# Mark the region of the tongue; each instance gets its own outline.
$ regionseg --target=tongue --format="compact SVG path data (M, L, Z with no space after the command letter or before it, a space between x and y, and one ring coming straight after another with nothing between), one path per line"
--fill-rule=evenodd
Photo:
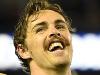
M63 56L64 54L64 50L61 49L61 48L57 48L52 51L49 51L55 56Z

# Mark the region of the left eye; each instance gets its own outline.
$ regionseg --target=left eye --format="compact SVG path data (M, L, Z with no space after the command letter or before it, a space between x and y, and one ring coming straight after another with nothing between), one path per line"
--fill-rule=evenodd
M56 29L65 29L65 26L63 25L58 25L57 24Z

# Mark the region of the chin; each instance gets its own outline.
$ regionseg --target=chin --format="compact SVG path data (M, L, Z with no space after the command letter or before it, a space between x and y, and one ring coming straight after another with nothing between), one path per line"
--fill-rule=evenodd
M59 60L61 61L56 61L55 64L56 67L63 67L63 68L67 66L70 66L71 62L67 60L66 61L64 60Z

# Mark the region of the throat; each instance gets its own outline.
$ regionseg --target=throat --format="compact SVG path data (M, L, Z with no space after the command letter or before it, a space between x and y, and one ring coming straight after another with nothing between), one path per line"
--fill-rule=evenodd
M66 68L65 65L61 65L57 66L54 68L43 68L39 66L34 62L33 62L31 63L30 64L30 69L31 75L71 75L71 71L69 67L67 66Z
M49 70L46 71L46 75L71 75L71 69L70 68L66 69L68 68L63 68L63 66L59 66L59 70L58 68Z

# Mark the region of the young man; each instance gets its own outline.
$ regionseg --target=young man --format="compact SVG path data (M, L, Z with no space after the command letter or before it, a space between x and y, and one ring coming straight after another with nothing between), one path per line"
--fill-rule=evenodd
M71 71L70 66L72 58L72 39L70 31L72 30L71 25L70 27L70 22L67 16L65 15L64 14L60 7L56 4L49 2L51 1L43 0L30 0L25 8L24 12L20 19L15 31L14 36L14 43L16 51L16 53L21 61L24 63L22 64L24 68L25 69L32 75L71 75Z

